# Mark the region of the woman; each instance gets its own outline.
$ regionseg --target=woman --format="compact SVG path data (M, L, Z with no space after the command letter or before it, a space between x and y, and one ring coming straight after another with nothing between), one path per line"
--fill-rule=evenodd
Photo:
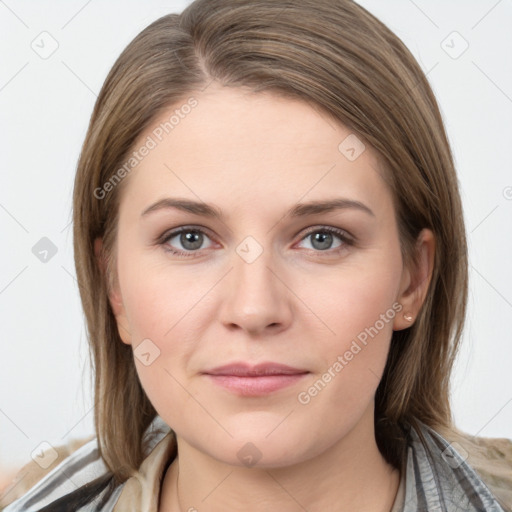
M92 510L207 511L230 510L501 511L510 508L510 440L487 441L466 437L453 426L449 401L449 378L464 324L467 295L467 246L456 174L438 106L422 70L399 39L363 8L350 1L295 1L288 5L270 0L197 0L180 15L165 16L148 27L125 49L108 76L97 101L80 158L74 189L74 241L76 268L96 371L95 404L97 438L83 445L5 510Z

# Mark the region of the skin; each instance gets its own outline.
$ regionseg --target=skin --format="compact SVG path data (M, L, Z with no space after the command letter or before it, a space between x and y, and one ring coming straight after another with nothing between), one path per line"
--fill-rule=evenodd
M374 396L386 362L392 331L411 326L402 314L418 315L431 277L435 246L432 232L424 229L418 238L420 264L415 270L403 267L392 197L376 154L369 146L352 162L337 147L352 132L306 103L267 93L252 94L241 88L224 88L214 83L203 92L193 95L199 103L130 173L121 199L117 249L118 282L110 297L122 341L135 349L145 339L150 339L161 353L148 367L134 358L140 381L157 412L177 434L178 455L163 478L159 511L238 511L315 511L338 510L390 511L399 485L399 472L385 462L376 445L374 430ZM213 367L240 360L253 362L273 361L308 370L309 374L296 384L261 397L238 396L212 383L200 372ZM395 304L403 306L307 405L298 402L298 394L309 389L349 349L353 340ZM285 213L299 202L330 199L339 196L362 202L374 212L373 216L353 207L294 219ZM162 209L140 216L150 205L167 196L213 203L224 212L222 220L171 209ZM199 249L193 249L177 235L162 244L157 241L161 235L181 226L207 228ZM307 229L329 226L339 228L351 234L355 243L349 246L335 235L322 246ZM250 264L235 250L250 235L264 251ZM252 467L245 466L236 454L249 441L261 452L261 459ZM133 148L139 147L154 128L174 112L175 104L149 127ZM193 257L182 257L166 252L165 247L191 253Z

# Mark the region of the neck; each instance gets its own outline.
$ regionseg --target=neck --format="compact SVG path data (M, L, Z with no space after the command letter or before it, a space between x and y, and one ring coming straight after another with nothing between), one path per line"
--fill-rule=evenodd
M370 512L389 512L393 506L399 485L400 473L386 462L378 450L374 434L372 409L371 422L365 421L359 423L342 439L319 455L302 461L292 466L265 468L233 466L209 457L178 437L178 456L169 467L163 480L159 512L219 512L227 510L254 512L266 511L270 509L285 512L294 512L301 509L310 511L331 510L334 502L338 511L364 510Z

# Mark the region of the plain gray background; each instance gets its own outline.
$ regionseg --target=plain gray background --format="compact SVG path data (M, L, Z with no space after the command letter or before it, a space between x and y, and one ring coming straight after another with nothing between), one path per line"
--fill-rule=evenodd
M30 454L43 440L55 445L93 433L93 417L84 323L77 289L72 255L71 196L76 164L94 102L108 71L124 47L143 28L164 14L181 11L188 1L72 1L36 2L7 0L0 3L1 62L0 71L0 107L2 123L0 206L1 251L0 258L0 381L0 467L18 466L30 460ZM364 0L358 2L383 21L405 42L425 70L439 102L456 159L470 247L471 283L468 317L463 346L453 377L453 410L458 427L472 434L489 437L512 437L512 337L509 324L512 313L511 227L512 213L511 143L512 139L512 2L505 0L458 1ZM46 262L40 261L31 250L44 236L51 240L58 252Z

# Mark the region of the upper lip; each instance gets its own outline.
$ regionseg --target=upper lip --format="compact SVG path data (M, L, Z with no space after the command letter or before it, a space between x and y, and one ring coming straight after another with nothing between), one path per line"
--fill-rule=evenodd
M308 370L301 369L278 363L272 362L265 362L254 365L244 362L236 362L213 368L202 373L214 375L253 376L278 375L288 375L308 373Z

